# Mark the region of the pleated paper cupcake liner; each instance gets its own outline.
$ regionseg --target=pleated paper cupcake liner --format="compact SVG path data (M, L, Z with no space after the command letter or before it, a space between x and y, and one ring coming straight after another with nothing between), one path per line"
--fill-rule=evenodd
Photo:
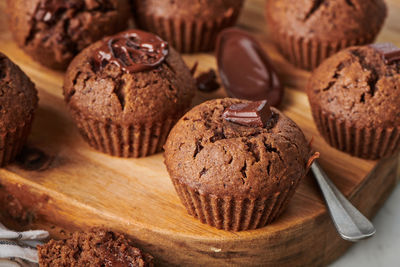
M241 199L237 199L231 196L221 198L211 194L202 194L182 183L178 179L170 177L181 201L186 208L188 213L198 219L203 223L221 229L231 231L240 231L260 228L272 222L285 210L297 187L300 179L289 188L281 192L277 192L272 196L267 196L254 199L247 198Z
M365 36L355 39L336 41L338 42L326 42L313 39L298 38L284 32L279 32L274 35L277 39L276 43L279 49L288 61L297 67L308 70L312 70L319 66L322 61L339 51L347 47L372 43L374 40L378 31L377 31Z
M356 126L334 118L333 116L330 116L319 109L313 108L313 114L318 130L327 142L332 146L340 150L357 157L374 160L386 157L394 154L400 150L400 127L388 128L373 127L367 128L360 128Z
M234 25L238 17L240 10L236 10L229 16L223 16L213 21L204 21L200 19L189 20L185 20L170 18L168 19L147 14L136 14L136 20L139 27L148 31L155 33L165 40L178 51L182 53L192 53L210 51L214 49L218 33L223 30L223 29Z
M82 136L89 145L95 149L113 156L124 157L133 157L135 158L148 156L160 152L165 142L169 132L173 126L177 119L171 117L167 118L161 122L151 125L124 125L116 124L111 122L107 123L102 122L74 114L73 116L76 122Z
M33 114L27 120L16 128L8 132L0 133L0 166L3 166L13 161L18 153L22 150L22 148L26 142L28 137L30 133L33 120Z

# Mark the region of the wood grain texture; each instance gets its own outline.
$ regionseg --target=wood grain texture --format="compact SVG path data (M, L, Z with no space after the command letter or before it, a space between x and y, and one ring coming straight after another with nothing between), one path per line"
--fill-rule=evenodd
M140 159L121 159L108 156L92 150L80 137L67 111L62 98L63 73L47 69L34 62L15 45L7 28L4 13L4 1L0 1L0 49L22 68L34 81L39 91L40 105L27 147L40 149L46 156L44 165L32 158L23 159L0 170L0 212L8 224L22 228L37 227L49 229L54 237L62 237L59 227L69 231L101 225L126 233L136 240L138 245L154 255L159 263L171 265L211 265L318 266L325 265L341 255L351 245L338 237L326 211L325 206L314 180L309 176L304 179L289 206L288 210L274 223L261 229L236 233L222 231L202 224L188 215L178 199L163 163L162 154ZM306 95L302 91L310 73L296 69L284 60L271 43L271 38L266 30L263 16L264 0L248 0L238 26L256 34L276 66L286 86L286 94L281 110L295 121L302 129L308 139L314 138L313 147L321 153L321 164L339 189L346 194L357 207L370 217L378 210L397 182L396 174L397 156L379 162L363 160L349 156L328 146L319 135L313 122ZM390 15L377 41L391 41L400 46L399 21L400 2L389 1ZM215 58L210 54L183 56L189 66L198 61L200 71L215 67ZM194 105L205 100L225 96L221 89L213 94L198 93ZM19 223L15 222L8 211L11 202L15 211L20 208L29 211L23 215L16 213L14 217ZM16 200L12 201L11 192Z

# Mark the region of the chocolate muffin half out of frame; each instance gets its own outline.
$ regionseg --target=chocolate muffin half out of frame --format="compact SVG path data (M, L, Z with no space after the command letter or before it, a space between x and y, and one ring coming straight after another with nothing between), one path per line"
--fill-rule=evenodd
M181 0L177 1L141 0L130 0L133 4L133 9L134 17L139 28L147 30L156 33L169 42L175 48L180 52L187 53L191 53L209 51L213 49L216 43L217 36L220 31L235 24L243 5L244 0Z
M153 34L137 30L129 30L104 39L88 47L73 60L66 73L64 88L64 96L73 117L84 139L94 148L108 154L124 157L143 157L160 151L171 128L190 106L196 87L195 82L189 70L178 53L159 37Z
M323 137L331 146L355 156L370 159L377 159L395 154L400 148L400 49L391 44L376 44L367 46L352 47L342 51L323 62L314 72L309 81L307 92L314 119L318 129Z
M18 45L28 54L34 59L45 66L55 69L66 69L71 60L83 49L94 42L108 35L116 33L125 29L130 16L128 0L7 0L7 10L9 17L9 27Z
M131 241L127 239L124 235L100 228L94 228L89 231L83 232L74 232L71 237L63 240L51 240L46 244L38 246L39 267L70 266L119 266L150 267L154 265L152 256L135 247Z
M0 54L0 166L3 166L14 160L15 156L19 153L25 143L30 132L35 110L36 110L38 102L37 92L34 85L21 69L11 61L8 57L1 53Z
M384 0L273 0L267 0L266 7L266 11L267 25L274 40L277 46L286 58L293 64L298 67L309 70L315 69L322 61L338 51L350 46L360 45L372 43L382 27L387 14L387 9Z
M172 130L165 145L165 163L171 179L180 198L189 213L201 221L217 228L232 231L238 231L258 228L262 227L276 219L286 208L300 181L307 173L314 158L311 154L310 148L300 128L291 120L275 108L270 108L266 101L253 102L230 98L207 101L194 108L182 117Z

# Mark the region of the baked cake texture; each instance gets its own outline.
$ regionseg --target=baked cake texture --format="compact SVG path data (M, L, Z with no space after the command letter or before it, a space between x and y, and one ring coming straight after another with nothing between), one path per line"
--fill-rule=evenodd
M307 92L315 122L321 134L329 144L336 148L355 156L370 159L376 159L395 154L400 148L400 111L399 107L400 101L400 60L387 64L381 53L372 46L360 46L346 49L324 61L313 73L308 85Z
M178 194L189 214L197 218L202 222L221 229L236 231L259 228L275 220L286 207L301 179L305 176L312 161L310 148L300 128L291 120L275 108L271 108L272 115L265 127L241 125L225 119L223 114L234 104L248 105L251 101L227 98L208 101L195 107L181 118L172 130L165 145L165 164Z
M160 151L172 126L186 111L190 105L196 89L195 81L179 54L165 42L156 35L136 30L130 30L104 39L88 47L73 60L66 73L64 88L65 100L80 131L85 140L93 147L108 154L125 157L138 157L150 155ZM145 46L150 44L155 47L149 50Z
M63 240L51 240L42 246L38 246L39 266L44 267L82 266L91 266L136 267L149 267L154 266L153 261L153 257L137 248L123 235L104 229L96 228L86 232L74 232L71 237Z
M266 13L267 23L276 44L286 58L292 63L298 67L310 70L315 68L325 59L338 51L350 46L372 43L382 27L387 14L387 9L384 0L367 1L363 0L268 0L266 4Z
M34 85L26 74L5 55L0 52L0 166L3 166L12 161L22 148L26 141L30 131L35 112L38 102L37 92Z
M220 31L235 24L243 4L244 0L190 0L170 1L148 0L131 0L133 3L133 10L137 25L141 28L158 34L180 52L189 53L209 51L214 48L217 36Z
M65 69L73 58L83 49L89 45L105 36L110 35L125 29L130 18L129 5L128 0L7 0L7 10L9 17L9 27L18 45L35 60L48 67L55 69Z

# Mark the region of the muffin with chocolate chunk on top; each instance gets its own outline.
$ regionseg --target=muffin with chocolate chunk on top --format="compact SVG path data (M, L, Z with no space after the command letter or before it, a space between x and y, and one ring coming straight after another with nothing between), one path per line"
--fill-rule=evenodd
M16 155L19 153L26 141L30 132L35 112L38 102L37 92L34 85L26 74L5 55L0 52L0 166L3 166L14 160Z
M365 46L352 47L342 51L323 62L314 72L309 81L307 92L315 122L320 133L331 146L355 156L368 159L377 159L395 154L400 150L400 49L389 43L384 44L376 44Z
M105 36L113 34L125 29L127 26L130 15L128 6L129 4L128 0L7 0L7 10L9 17L9 27L18 45L35 60L47 67L62 70L66 69L71 60L83 49L89 45Z
M165 163L171 179L180 198L190 215L194 216L202 222L223 230L238 231L259 228L271 222L278 217L287 206L299 183L306 174L314 158L311 153L310 148L302 132L296 124L275 108L270 108L266 101L253 102L230 98L207 101L197 106L183 116L172 130L165 145Z
M70 111L83 137L92 147L105 153L122 157L143 157L160 151L171 128L190 106L196 87L195 82L189 70L178 53L159 37L153 34L137 30L129 30L104 39L88 47L73 60L66 73L64 88L64 96Z

